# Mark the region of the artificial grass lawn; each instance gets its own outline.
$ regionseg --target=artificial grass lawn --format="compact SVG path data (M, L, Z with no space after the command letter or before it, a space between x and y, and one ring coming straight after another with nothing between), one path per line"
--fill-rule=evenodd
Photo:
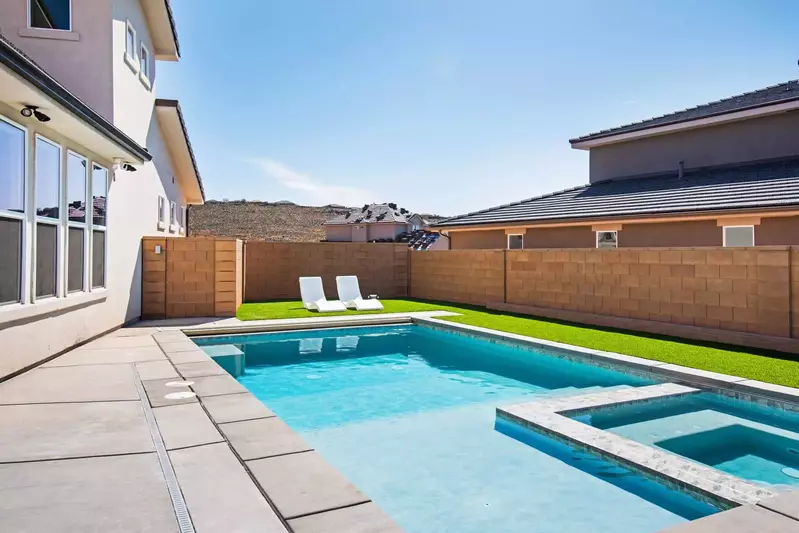
M413 300L382 300L384 311L333 313L323 313L324 316L441 310L461 313L460 316L440 317L440 319L574 345L629 355L793 387L799 387L799 363L794 356L777 352L768 352L728 346L716 345L578 325L492 311L474 307ZM242 304L237 313L237 317L242 320L310 317L322 315L304 309L300 301L278 301L274 302Z

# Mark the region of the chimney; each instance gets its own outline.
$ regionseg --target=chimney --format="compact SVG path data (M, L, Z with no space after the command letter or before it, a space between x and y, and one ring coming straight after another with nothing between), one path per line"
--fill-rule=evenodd
M682 180L684 176L684 162L685 161L681 160L678 163L678 179Z

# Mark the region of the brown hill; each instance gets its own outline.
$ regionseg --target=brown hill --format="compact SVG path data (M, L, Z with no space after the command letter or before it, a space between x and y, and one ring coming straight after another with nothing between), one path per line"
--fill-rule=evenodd
M285 202L277 202L219 201L211 200L202 205L191 206L189 216L189 232L193 235L201 235L233 237L245 240L258 240L296 242L315 242L325 239L324 222L349 211L347 207L332 205L319 207L311 206L301 206ZM429 220L435 221L443 217L433 215L422 215Z

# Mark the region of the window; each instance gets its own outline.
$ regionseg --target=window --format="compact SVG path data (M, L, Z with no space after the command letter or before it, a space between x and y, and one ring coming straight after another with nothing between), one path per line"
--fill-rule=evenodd
M24 129L0 119L0 241L3 245L0 255L0 305L19 302L23 298L21 293L23 274L22 263L25 198L26 152L26 133Z
M172 201L170 204L170 225L173 232L177 227L178 222L177 215L176 202Z
M29 14L29 27L35 28L71 31L71 0L28 0Z
M523 245L524 235L522 234L508 234L507 237L507 249L513 250L516 249L523 249Z
M136 32L131 23L127 21L126 26L126 44L125 51L127 56L132 60L136 58Z
M596 234L596 248L618 248L618 238L617 231L597 231Z
M67 207L67 245L66 249L67 257L67 293L84 291L86 286L85 280L86 274L85 266L87 261L86 253L87 249L87 191L88 161L83 157L70 151L67 156Z
M107 255L106 244L107 206L108 176L108 171L97 164L93 164L91 181L92 199L92 221L91 252L92 263L91 270L91 288L97 288L106 287L106 259Z
M149 82L150 80L149 57L149 53L143 42L142 42L140 49L139 64L140 62L140 74L142 78Z
M180 232L183 233L186 231L187 215L187 208L184 204L180 208L180 218L179 222L180 226Z
M725 226L723 229L723 247L750 247L755 245L754 238L754 226Z
M166 198L159 195L158 198L158 228L162 229L166 227Z
M35 188L34 192L36 221L35 235L35 297L40 298L57 296L59 265L59 222L61 167L61 147L41 136L37 136L35 146Z

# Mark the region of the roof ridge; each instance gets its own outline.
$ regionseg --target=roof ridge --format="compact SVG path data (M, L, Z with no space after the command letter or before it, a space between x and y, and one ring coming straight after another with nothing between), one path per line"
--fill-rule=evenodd
M654 116L644 119L604 129L584 135L569 139L570 143L580 142L596 136L610 133L616 131L645 124L648 122L677 115L691 111L698 110L731 101L742 97L764 92L782 87L788 87L792 84L799 84L799 79L788 80L788 81L749 91L690 107ZM782 98L767 102L765 104L761 103L751 105L732 110L720 112L719 114L723 114L745 110L754 107L777 104L785 101L798 99L799 95L794 95L787 98ZM670 122L666 122L658 125L665 125L670 124Z
M591 183L564 189L532 197L518 201L500 205L480 210L470 212L443 219L431 225L433 226L458 219L474 215L488 212L507 207L509 207L553 196L564 193L569 192L599 184L589 184Z

